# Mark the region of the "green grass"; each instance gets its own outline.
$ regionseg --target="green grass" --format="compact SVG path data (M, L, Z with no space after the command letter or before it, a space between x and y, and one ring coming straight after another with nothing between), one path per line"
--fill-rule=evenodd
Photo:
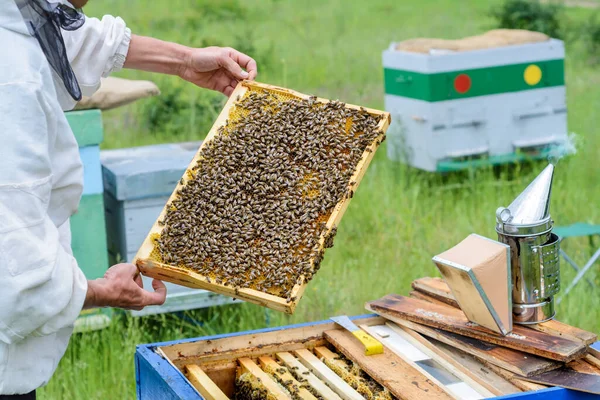
M389 293L408 294L412 279L437 273L430 257L449 248L473 232L494 238L494 214L497 207L508 204L544 166L543 162L514 168L486 169L469 174L437 175L418 171L387 161L384 146L376 155L341 224L334 248L328 250L321 269L309 286L294 316L285 316L248 303L185 313L189 317L204 323L201 327L174 316L116 319L108 330L75 336L51 383L40 391L40 399L106 399L135 397L134 360L135 344L185 338L322 319L334 315L363 313L363 303ZM207 1L162 0L92 1L85 11L94 17L107 13L121 15L135 32L194 45L229 44L251 50L259 61L259 80L331 98L382 109L383 105L381 51L393 41L419 36L455 38L479 33L493 26L486 14L490 3L477 0L369 1L243 1L222 1L217 9ZM580 221L600 223L600 168L600 112L599 71L586 63L581 45L569 45L566 69L568 89L569 127L583 141L577 154L561 161L557 166L551 204L552 215L558 226ZM118 76L155 80L170 99L167 105L148 99L104 114L107 148L203 138L221 107L223 99L169 77L160 77L134 71L124 71ZM600 296L583 282L558 306L558 317L565 322L600 333ZM590 254L585 240L569 239L562 246L580 263ZM590 10L569 9L565 16L575 23L589 17ZM563 287L575 274L564 264L562 271ZM159 129L146 125L150 115L161 117ZM590 276L600 284L598 267Z

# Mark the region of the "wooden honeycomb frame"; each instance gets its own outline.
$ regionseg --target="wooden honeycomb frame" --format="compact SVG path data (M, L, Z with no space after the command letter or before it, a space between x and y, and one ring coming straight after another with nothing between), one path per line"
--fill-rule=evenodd
M293 288L291 294L293 300L289 302L284 298L250 288L238 288L217 284L214 280L208 281L206 277L190 269L165 264L153 259L151 255L155 247L155 239L159 237L163 228L158 222L164 218L167 208L176 197L177 191L182 188L193 175L191 171L196 164L203 147L212 141L218 133L219 128L225 124L233 110L238 98L242 98L248 90L265 90L282 96L308 100L310 96L291 90L256 82L244 81L239 83L227 102L192 161L170 197L165 207L152 227L135 257L133 262L144 275L183 286L207 290L220 294L240 299L279 311L292 314L305 289L307 282L302 276ZM377 128L380 133L375 139L365 150L348 184L348 190L355 191L365 173L368 166L381 142L390 123L390 117L389 113L367 108L362 108L370 114L376 116L383 116ZM325 240L329 235L334 227L337 227L351 199L347 196L337 204L326 223L326 229L320 240L320 250L325 251ZM361 107L347 104L346 108L361 109ZM326 99L317 98L317 102L330 102Z

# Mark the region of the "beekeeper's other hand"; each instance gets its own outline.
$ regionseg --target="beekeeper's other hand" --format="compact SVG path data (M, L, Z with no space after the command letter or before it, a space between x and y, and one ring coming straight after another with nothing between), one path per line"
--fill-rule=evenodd
M160 305L164 303L167 291L164 283L158 280L153 280L152 284L154 291L148 291L144 289L140 274L136 266L132 264L125 263L115 265L108 269L103 278L88 281L88 289L84 305L84 308L102 307L113 307L127 309L140 310L149 305Z

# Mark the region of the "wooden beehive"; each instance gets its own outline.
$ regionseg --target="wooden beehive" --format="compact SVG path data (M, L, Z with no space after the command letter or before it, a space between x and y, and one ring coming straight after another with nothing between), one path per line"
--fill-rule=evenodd
M253 92L268 92L284 102L293 99L307 100L312 97L291 90L254 82L241 82L236 88L174 191L165 207L146 238L133 261L144 275L189 287L203 289L240 299L280 311L293 313L296 305L304 292L307 281L302 275L298 278L288 297L283 297L250 288L237 288L216 282L192 269L181 265L166 265L157 255L156 242L164 228L159 222L165 217L170 203L177 198L177 193L193 176L193 169L199 159L202 149L209 144L221 133L222 129L228 122L240 116L240 110L236 109L236 102ZM348 193L354 193L378 147L385 137L385 133L390 121L389 113L345 104L346 108L365 111L369 114L381 118L377 129L378 135L365 149L348 183ZM327 245L327 240L336 229L350 201L351 195L340 200L331 212L320 217L326 223L326 227L319 240L321 255ZM317 103L328 103L329 100L314 98ZM310 261L314 265L315 259Z
M536 325L516 326L514 336L503 336L466 320L448 286L440 278L422 278L413 282L410 298L392 295L367 303L366 308L381 314L351 317L355 324L383 345L384 353L367 356L363 345L352 333L330 320L169 342L139 345L136 352L136 378L138 399L153 399L159 394L161 399L295 399L362 400L405 399L409 400L440 399L472 400L496 397L516 399L554 399L577 393L550 386L562 386L600 395L600 346L596 334L553 320ZM582 393L580 399L593 398Z
M373 316L354 320L357 324L385 342L383 354L366 356L360 342L350 333L331 321L255 334L247 334L210 340L163 346L158 349L159 354L182 373L205 400L217 399L221 400L239 398L240 377L255 390L263 390L261 399L300 399L309 400L320 398L331 400L396 399L430 399L447 400L464 398L460 393L479 393L484 397L492 396L492 392L459 371L448 372L454 368L431 353L401 329L381 318Z
M136 354L138 398L155 398L158 392L163 400L174 398L217 400L250 398L243 395L244 390L256 391L261 399L298 399L311 400L318 398L333 400L346 399L471 400L510 395L514 398L555 399L565 391L557 388L543 388L556 385L547 379L547 371L568 377L576 372L597 386L600 373L600 362L592 355L564 364L506 349L456 335L451 335L417 324L411 328L374 315L355 318L353 322L383 344L385 353L366 356L362 345L351 333L330 320L250 332L244 332L166 343L139 346ZM563 333L576 334L587 342L595 340L595 335L554 321L553 325L541 324L536 329L557 328Z

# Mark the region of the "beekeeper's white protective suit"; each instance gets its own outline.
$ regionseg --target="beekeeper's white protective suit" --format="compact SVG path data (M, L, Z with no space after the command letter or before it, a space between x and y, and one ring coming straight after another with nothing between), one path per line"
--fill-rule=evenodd
M35 38L31 36L13 0L0 0L0 126L0 394L25 394L47 383L64 353L76 319L82 308L87 290L87 282L71 253L69 218L77 209L82 191L82 167L76 141L62 111L72 108L75 104L58 79L55 87L55 76ZM79 30L63 33L68 54L83 94L89 96L99 87L100 77L122 67L128 50L130 33L121 19L105 16L102 20L88 19Z

